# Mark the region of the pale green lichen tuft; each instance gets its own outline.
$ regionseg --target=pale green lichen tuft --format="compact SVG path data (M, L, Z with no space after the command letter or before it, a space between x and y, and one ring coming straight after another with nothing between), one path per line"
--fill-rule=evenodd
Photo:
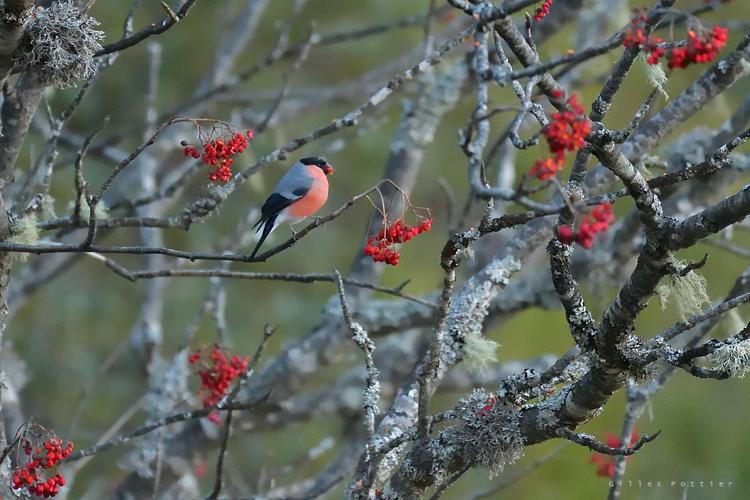
M709 355L707 359L714 369L729 373L731 377L740 378L744 378L747 373L750 372L750 339L727 344L721 347ZM722 326L729 337L736 335L746 327L746 323L736 309L732 309L726 314L722 320Z
M707 292L707 282L705 278L694 271L689 271L684 277L677 274L671 274L665 278L666 282L658 285L655 290L662 309L666 309L670 302L676 305L680 318L684 321L690 316L701 312L704 305L710 305L710 299ZM686 263L675 260L673 263L676 269L683 269Z
M103 201L99 201L96 206L95 213L97 220L107 219L109 215L109 209ZM86 198L82 196L81 201L80 216L82 220L88 222L90 213L90 207ZM73 201L68 204L68 210L72 212L75 208L75 205Z
M669 302L669 298L671 293L670 287L663 283L660 283L655 289L655 293L659 302L660 307L662 310L666 310L668 306Z
M463 360L469 370L479 375L485 373L492 364L497 362L497 357L496 352L499 347L498 343L474 333L470 333L464 338L463 355Z
M708 360L715 369L728 373L733 377L742 379L750 371L750 339L746 340L725 345L716 350L707 357Z
M39 239L39 231L37 225L37 215L34 211L15 221L10 238L8 239L8 243L17 244L35 245ZM13 256L24 263L28 258L29 253L15 252L14 251Z
M48 194L44 196L41 205L41 215L43 219L53 219L57 217L55 209L55 199Z
M667 100L669 100L669 96L664 88L668 80L668 77L661 63L654 64L650 64L646 61L644 56L641 56L641 61L645 64L645 68L648 81L651 87L655 89Z

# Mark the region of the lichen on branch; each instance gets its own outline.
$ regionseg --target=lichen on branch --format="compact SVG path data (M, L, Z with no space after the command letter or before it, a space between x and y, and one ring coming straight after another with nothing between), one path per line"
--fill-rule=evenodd
M97 72L97 65L94 56L102 47L100 42L104 37L105 32L95 29L100 23L96 19L81 12L76 4L69 0L52 3L48 8L39 6L34 9L18 48L15 53L15 64L21 71L32 71L43 85L65 88L73 86L79 81L90 78Z

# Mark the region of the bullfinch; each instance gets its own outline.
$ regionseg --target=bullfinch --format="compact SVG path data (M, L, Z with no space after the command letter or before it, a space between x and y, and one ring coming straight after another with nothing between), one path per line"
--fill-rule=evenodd
M333 173L333 168L326 160L316 157L310 157L301 159L292 166L281 179L276 186L273 193L267 198L261 209L261 219L251 228L256 229L256 233L262 231L260 238L250 257L254 258L259 249L267 237L276 227L285 222L292 224L296 223L312 215L324 205L327 200L329 184L326 176Z

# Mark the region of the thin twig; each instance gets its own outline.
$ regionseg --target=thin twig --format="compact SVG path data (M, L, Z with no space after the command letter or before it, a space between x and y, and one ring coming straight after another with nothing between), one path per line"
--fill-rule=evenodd
M310 30L310 33L298 56L294 61L290 69L284 78L281 88L269 109L263 119L255 128L256 134L261 134L266 128L286 97L288 93L293 75L301 68L302 64L306 61L313 46L320 42L320 36L314 30L314 23Z
M111 53L120 51L133 46L151 36L163 33L175 25L178 21L186 16L196 0L184 0L182 4L175 10L172 9L162 1L161 3L167 12L167 16L160 21L153 23L147 27L136 33L124 37L116 42L103 46L101 50L96 53L96 56L103 56Z
M231 430L233 412L229 409L225 421L225 427L218 456L216 468L216 477L213 490L207 497L208 500L213 500L217 499L221 491L222 487L223 466Z
M628 456L632 455L641 449L646 444L656 439L661 434L661 429L652 435L644 434L636 443L631 446L624 444L619 447L610 447L599 441L593 436L582 433L576 433L568 428L560 427L557 432L559 436L577 444L587 447L592 450L606 455L617 456Z
M218 405L163 417L152 423L140 427L126 434L110 440L73 453L62 461L67 462L72 462L99 453L128 442L139 437L146 435L162 427L176 423L203 418L214 412L241 410L251 410L255 408L266 400L270 394L270 392L258 400L249 404L233 404L220 407Z

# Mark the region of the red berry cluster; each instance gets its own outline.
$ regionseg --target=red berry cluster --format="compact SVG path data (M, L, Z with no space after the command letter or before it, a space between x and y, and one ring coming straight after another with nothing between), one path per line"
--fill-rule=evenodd
M552 7L553 0L544 0L543 4L539 7L536 10L533 17L536 22L541 21L549 12L551 5Z
M13 489L26 489L30 494L46 498L56 496L59 492L59 488L65 485L65 478L58 473L45 479L44 471L53 468L62 460L70 455L73 449L73 444L69 441L64 447L61 440L55 436L43 441L39 446L35 446L29 439L24 438L20 439L20 446L27 460L24 465L18 465L14 471L11 479Z
M428 218L423 220L416 226L410 226L406 224L400 219L396 221L390 226L386 223L385 227L376 235L369 237L363 251L364 255L372 257L374 262L383 262L389 265L397 266L401 255L395 249L395 245L405 243L414 237L424 232L430 231L432 223L432 219Z
M671 49L667 54L668 68L684 68L693 63L705 63L715 60L719 52L725 46L728 39L728 29L717 25L713 27L711 31L703 31L700 35L693 31L688 31L687 36L688 38L686 47L676 47Z
M204 408L215 406L223 399L232 382L243 374L248 369L249 357L243 357L215 344L209 349L199 349L189 355L188 361L192 365L201 382L200 395ZM220 418L218 412L213 412L206 418L215 423L220 423Z
M218 138L209 140L202 145L202 152L195 147L187 144L183 141L183 153L196 159L200 158L206 165L216 167L213 171L208 174L211 181L220 181L224 183L228 182L232 178L231 166L234 160L233 156L241 153L247 148L249 140L253 138L254 131L251 129L243 133L239 132L235 133L228 139Z
M574 93L566 100L567 110L553 114L551 122L540 131L547 140L552 156L536 161L530 171L530 175L541 180L546 180L552 177L564 167L565 152L575 151L581 148L585 143L585 139L591 129L591 125L584 113L583 108L578 101L578 96ZM563 93L559 91L554 97L563 97Z
M577 242L587 249L593 245L594 236L600 232L606 231L615 220L611 204L605 203L596 206L588 215L586 215L576 231L566 225L561 225L558 229L558 239L564 244L568 245Z
M596 476L614 478L615 466L615 458L616 457L599 453L595 453L589 458L589 463L597 464ZM606 435L606 443L609 448L618 448L622 446L620 439L612 433ZM638 442L639 438L637 431L633 429L628 447L632 447ZM624 457L627 462L632 458L632 455Z
M664 38L652 36L646 36L644 27L647 20L646 14L642 11L636 11L636 15L631 21L631 25L626 29L622 44L626 47L639 47L648 55L646 60L650 64L658 64L666 54L667 64L670 69L677 68L684 68L693 63L705 63L715 60L720 50L725 46L728 39L728 29L720 26L715 26L710 30L701 29L700 34L690 30L687 34L687 41L685 45L668 48L663 47Z
M631 19L630 25L625 30L622 45L629 48L641 48L649 55L646 61L650 64L656 64L665 52L664 48L658 45L664 41L662 38L651 36L646 37L645 27L648 17L643 9L634 9L635 16Z
M544 159L535 161L530 171L530 175L539 179L540 180L546 180L555 176L564 166L564 157L560 155L549 157L545 157Z

